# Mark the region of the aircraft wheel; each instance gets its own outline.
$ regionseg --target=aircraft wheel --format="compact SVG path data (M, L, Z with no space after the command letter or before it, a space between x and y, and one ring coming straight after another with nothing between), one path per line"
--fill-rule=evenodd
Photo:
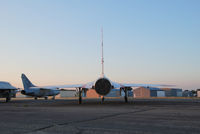
M126 96L123 98L125 99L125 103L129 102L128 101L128 97Z
M128 95L126 87L124 90L125 94L124 99L125 99L125 103L129 102L128 101Z
M101 103L103 103L105 99L104 97L105 96L101 97Z
M8 102L12 99L10 97L6 97L6 102Z
M11 95L10 91L7 93L6 102L9 102L11 99Z
M83 89L79 88L79 104L82 104L82 90Z

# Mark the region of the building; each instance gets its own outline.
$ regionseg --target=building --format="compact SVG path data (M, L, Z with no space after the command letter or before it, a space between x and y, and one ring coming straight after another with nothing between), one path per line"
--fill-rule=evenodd
M197 89L197 97L200 97L200 89Z
M150 90L147 88L143 87L139 87L139 88L134 89L133 96L135 98L149 98L150 96Z
M160 88L148 87L141 87L134 89L133 93L133 97L136 98L142 98L157 97L165 97L165 91L161 90Z
M76 90L61 90L60 93L60 97L75 97L76 95Z
M101 96L97 93L96 92L96 91L92 89L88 89L90 90L87 90L86 95L87 98L99 98Z
M104 97L120 97L121 96L121 92L120 89L113 89ZM122 90L122 92L123 92L123 91Z
M129 90L127 91L128 93L128 97L133 97L133 90ZM125 93L122 91L121 94L121 95L125 96L123 94Z
M192 92L188 90L184 90L182 94L183 97L193 97L193 93Z
M150 96L153 97L165 97L165 91L161 90L150 90Z
M182 89L174 88L160 88L165 91L166 98L167 97L182 97Z
M120 89L113 89L104 97L120 97L122 95L123 96L124 95L123 91L120 91ZM88 91L87 89L86 96L88 98L97 98L102 97L97 93L96 92L94 89L89 89Z

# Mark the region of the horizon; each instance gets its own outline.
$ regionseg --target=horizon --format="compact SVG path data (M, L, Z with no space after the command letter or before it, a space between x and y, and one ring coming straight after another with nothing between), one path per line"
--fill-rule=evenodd
M76 1L71 0L67 1L44 1L32 1L20 0L18 1L0 1L0 15L1 19L0 26L0 58L1 62L0 81L5 81L10 83L16 87L22 88L21 73L26 74L33 84L40 86L87 83L96 80L101 74L101 28L103 25L104 35L104 54L105 74L110 80L122 83L166 84L169 85L176 85L176 88L181 88L185 90L195 90L200 88L200 65L198 52L200 49L200 26L199 7L200 1L196 0L188 1L190 0L162 1L156 0L148 1L142 0L128 1L116 1L112 0L94 1L89 0L83 1L78 0Z

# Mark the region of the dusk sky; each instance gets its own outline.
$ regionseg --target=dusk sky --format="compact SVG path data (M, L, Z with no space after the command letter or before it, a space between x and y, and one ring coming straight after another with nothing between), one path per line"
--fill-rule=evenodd
M104 43L105 73L107 77L113 81L125 83L164 84L177 85L176 88L191 89L195 89L200 88L200 0L0 0L0 81L7 81L17 87L22 87L21 77L21 73L25 73L33 83L40 86L47 85L74 84L84 83L96 80L100 76L101 70L101 26L104 30Z

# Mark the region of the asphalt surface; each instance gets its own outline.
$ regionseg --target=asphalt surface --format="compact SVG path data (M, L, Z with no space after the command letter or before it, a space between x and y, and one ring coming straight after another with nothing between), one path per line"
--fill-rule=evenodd
M124 103L123 99L106 99L102 105L98 99L92 100L91 99L83 100L83 104L79 105L76 99L66 100L67 99L49 100L45 100L41 99L37 100L29 99L13 99L10 103L5 103L3 99L0 99L0 134L53 134L57 133L62 134L111 134L109 133L118 134L134 134L132 133L141 134L180 134L187 134L189 133L200 134L200 99L139 99L135 100L133 99L129 100L129 103Z

